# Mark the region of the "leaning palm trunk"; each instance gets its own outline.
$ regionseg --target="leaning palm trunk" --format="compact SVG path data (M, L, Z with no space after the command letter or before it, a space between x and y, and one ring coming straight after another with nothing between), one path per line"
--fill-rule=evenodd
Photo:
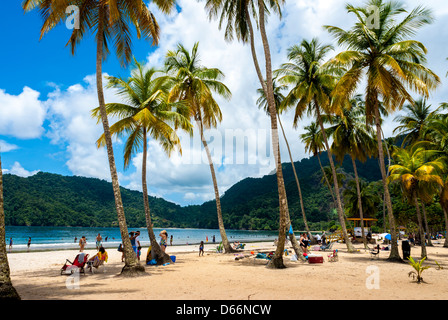
M320 167L324 178L331 195L333 200L333 202L336 206L336 199L333 192L331 185L326 174L321 162L320 157L318 152L317 155L317 156Z
M151 253L153 253L156 259L158 265L162 265L169 262L172 262L170 256L162 251L156 239L153 228L149 205L147 186L146 176L147 168L147 132L145 127L143 130L143 150L142 173L142 187L144 203L145 216L147 227L149 237L151 245Z
M310 230L308 226L307 220L305 212L302 194L300 184L295 168L295 164L294 164L289 144L285 134L285 132L280 119L280 116L278 116L279 123L281 128L282 132L288 151L294 175L298 190L301 209L303 219L305 227L305 229L311 240L311 235Z
M144 267L139 264L137 258L136 253L133 251L129 237L120 190L114 156L111 136L105 105L102 80L103 41L104 21L105 8L103 6L99 6L99 17L97 35L97 46L96 69L96 77L99 106L103 127L105 138L112 182L118 220L123 246L125 261L125 265L123 268L121 273L127 275L134 275L145 272Z
M6 237L5 226L4 199L3 198L3 178L2 174L1 157L0 159L0 300L6 299L19 300L21 299L16 290L13 286L10 277L10 270L8 261L7 257L6 244L5 235Z
M329 160L330 165L332 170L334 186L334 190L337 201L337 210L343 234L343 237L347 247L349 253L356 252L348 236L342 204L340 196L339 187L336 171L331 150L330 150L327 137L320 112L318 104L316 102L316 111L318 120L322 133Z
M209 163L213 184L214 188L216 205L217 209L218 224L220 232L222 242L225 253L231 253L235 251L231 246L228 240L225 229L222 214L220 199L219 191L215 172L213 162L209 148L207 143L203 134L203 126L200 120L196 120L199 128L200 132L201 139L205 149Z
M265 5L263 0L258 0L260 33L262 39L266 65L266 79L265 92L269 108L271 123L271 130L274 158L276 166L276 171L279 199L279 210L280 210L278 243L274 256L269 265L275 268L284 268L283 257L286 235L286 222L288 214L288 206L282 170L281 159L279 149L279 140L277 122L277 113L273 91L272 67L270 51L269 45L265 28Z
M388 260L393 261L402 261L398 251L397 236L395 226L395 218L394 220L392 205L387 180L387 175L384 160L384 154L382 140L381 131L382 133L381 124L381 120L377 101L374 107L375 117L376 130L378 149L378 154L383 184L385 202L387 207L388 213L389 223L391 238L391 252L389 256Z
M444 245L442 246L447 247L448 247L448 214L446 208L443 207L444 216L445 220L446 229Z
M422 202L422 206L423 218L425 226L427 237L428 235L428 241L427 245L429 246L433 246L431 239L430 232L429 228L428 223L426 212L426 207L423 201Z
M421 244L421 257L422 259L426 257L427 255L426 248L426 244L423 227L422 220L419 203L418 202L417 194L415 191L413 195L416 208L417 215L419 227L420 240Z
M359 212L360 216L360 220L361 232L364 245L365 248L367 248L367 241L364 229L364 224L363 209L361 196L361 192L359 183L359 179L357 171L356 163L353 157L352 159L351 157L354 170L355 179L357 191L358 201Z

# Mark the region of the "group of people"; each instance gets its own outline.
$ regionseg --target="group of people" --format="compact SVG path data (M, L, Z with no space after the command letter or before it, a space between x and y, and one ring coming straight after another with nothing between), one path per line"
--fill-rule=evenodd
M9 243L9 252L12 252L13 242L13 240L11 236ZM29 251L31 244L31 237L29 237L27 244L27 251Z
M300 236L299 240L299 244L302 249L304 253L307 253L307 249L311 242L311 241L306 233L302 233ZM318 234L314 236L314 237L316 241L319 245L324 246L326 245L326 235L324 230L321 236Z

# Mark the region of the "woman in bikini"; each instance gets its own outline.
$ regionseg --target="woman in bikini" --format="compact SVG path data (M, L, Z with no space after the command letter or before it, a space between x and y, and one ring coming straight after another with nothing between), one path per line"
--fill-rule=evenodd
M167 245L167 243L168 235L166 230L163 230L159 235L161 238L160 242L160 246L163 252L165 252Z

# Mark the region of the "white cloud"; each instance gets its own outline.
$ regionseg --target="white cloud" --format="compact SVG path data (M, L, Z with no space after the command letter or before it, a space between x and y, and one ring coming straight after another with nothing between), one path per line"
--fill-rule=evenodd
M0 88L0 135L4 135L24 139L39 138L44 132L43 124L46 116L46 108L39 99L40 93L28 87L24 87L22 92L18 95L10 95Z
M34 175L38 173L40 170L29 171L25 169L21 166L19 162L14 162L13 167L12 165L11 169L4 169L4 172L22 177L29 177Z
M5 152L7 152L18 149L19 147L16 145L11 144L3 140L0 140L0 153Z

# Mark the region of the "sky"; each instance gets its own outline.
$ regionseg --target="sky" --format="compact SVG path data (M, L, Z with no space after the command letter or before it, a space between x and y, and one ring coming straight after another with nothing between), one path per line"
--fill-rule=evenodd
M97 149L95 142L102 133L102 126L90 117L90 110L98 106L95 76L96 49L93 36L88 35L80 45L74 57L65 45L72 32L63 23L39 40L42 22L38 12L24 13L20 5L21 1L4 1L0 15L0 26L2 41L0 57L0 148L4 172L26 177L41 171L70 176L74 175L111 180L105 148ZM168 16L163 14L148 0L148 6L155 16L161 28L161 36L158 47L151 46L150 42L133 38L133 54L137 60L154 67L161 67L167 50L174 50L179 42L191 49L195 42L199 42L199 55L204 66L218 68L225 74L224 82L232 92L232 99L228 101L216 96L224 117L217 129L210 130L205 134L212 151L219 189L221 195L235 183L247 177L259 177L271 173L275 167L271 150L269 118L256 105L259 82L254 70L250 47L237 42L226 42L217 22L207 18L203 1L189 0L178 0L178 9ZM192 140L187 134L179 132L182 144L182 155L175 153L169 158L153 140L148 141L147 181L150 194L182 205L199 204L215 198L208 162L196 130ZM286 0L281 20L273 15L269 17L267 28L274 68L285 62L287 49L305 39L319 38L321 42L336 45L329 58L341 50L322 26L333 25L348 29L354 24L354 17L345 11L346 0ZM442 83L428 101L434 107L447 100L448 88L446 75L448 70L447 51L448 28L444 25L448 17L448 3L444 0L410 0L403 2L409 10L423 4L433 10L436 22L420 30L415 37L428 48L428 67L438 73ZM123 167L123 141L114 139L114 152L121 187L141 191L142 152L137 152L127 170ZM312 120L304 117L296 130L292 125L293 113L282 114L282 120L295 162L308 157L298 136ZM102 67L104 75L129 77L131 67L123 68L112 53ZM385 121L384 129L386 137L393 136L395 113ZM265 62L260 38L256 38L257 52L262 69ZM113 90L107 89L105 93L106 103L120 101ZM280 139L282 162L290 162L284 141ZM364 1L352 0L351 4L360 5ZM117 119L110 119L111 125Z

